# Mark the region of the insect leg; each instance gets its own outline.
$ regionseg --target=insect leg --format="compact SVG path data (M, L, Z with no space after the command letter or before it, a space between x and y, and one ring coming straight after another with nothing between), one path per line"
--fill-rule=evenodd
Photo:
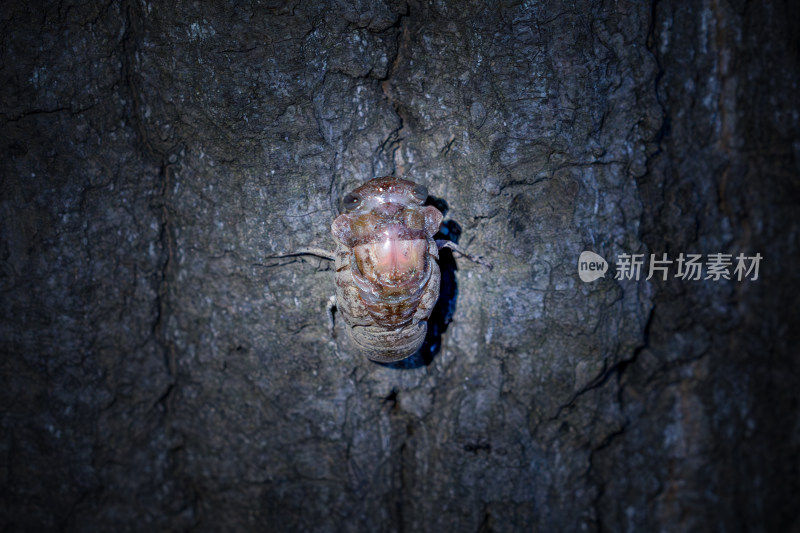
M277 254L268 257L274 258L291 257L293 256L310 255L333 261L335 257L334 253L320 248L312 247L303 247L292 252Z
M486 266L490 271L493 267L491 263L481 257L469 254L452 241L444 240L436 240L437 249L448 248L471 261Z

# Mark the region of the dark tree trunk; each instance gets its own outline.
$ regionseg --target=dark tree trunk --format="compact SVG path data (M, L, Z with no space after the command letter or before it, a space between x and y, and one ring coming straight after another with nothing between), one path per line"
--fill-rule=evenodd
M0 530L5 531L602 531L787 531L800 529L796 502L800 494L800 314L800 131L798 6L785 2L565 1L503 3L385 2L229 3L212 2L6 3L0 9L0 298L3 384L0 394ZM366 179L390 174L425 184L445 214L447 237L495 263L492 271L443 251L446 308L438 309L441 339L409 364L384 367L355 354L341 319L329 334L325 306L333 291L333 266L321 258L270 258L305 245L333 249L329 229L341 196ZM762 255L758 279L685 280L675 277L679 254ZM612 263L604 279L585 283L578 277L578 256L592 250ZM640 279L613 279L620 254L645 254ZM651 255L673 259L667 278L646 279Z

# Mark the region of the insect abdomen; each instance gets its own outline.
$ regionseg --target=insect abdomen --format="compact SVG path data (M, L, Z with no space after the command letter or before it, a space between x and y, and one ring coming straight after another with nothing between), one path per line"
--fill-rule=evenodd
M413 309L409 309L411 315L405 323L394 325L380 324L381 312L390 312L391 304L385 303L386 309L371 309L366 305L353 275L353 261L352 252L348 249L343 247L336 251L336 289L339 308L348 327L351 338L361 352L372 360L380 362L391 362L401 360L417 351L424 341L427 329L427 320L438 297L440 284L440 269L432 257L428 264L427 282L416 290L412 298L403 299L406 303L413 302ZM379 308L381 302L376 302Z
M427 321L421 321L414 323L410 323L398 329L387 329L380 326L353 326L350 330L351 340L357 345L358 349L370 359L379 362L388 363L401 360L415 353L423 344L427 330Z

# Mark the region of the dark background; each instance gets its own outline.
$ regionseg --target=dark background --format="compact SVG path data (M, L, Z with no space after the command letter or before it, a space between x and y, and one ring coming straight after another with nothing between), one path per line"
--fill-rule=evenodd
M685 1L367 2L4 2L0 8L0 294L2 369L0 432L1 531L634 531L799 531L800 211L800 9L797 2ZM459 244L495 263L493 272L457 257L452 319L430 364L403 369L380 366L354 354L340 319L331 338L324 307L333 290L332 265L315 258L269 259L270 255L308 245L333 248L329 230L340 196L368 178L390 174L421 182L449 207L444 218L461 230ZM613 262L620 253L762 254L758 281L613 280L579 281L576 262L582 250L593 250Z

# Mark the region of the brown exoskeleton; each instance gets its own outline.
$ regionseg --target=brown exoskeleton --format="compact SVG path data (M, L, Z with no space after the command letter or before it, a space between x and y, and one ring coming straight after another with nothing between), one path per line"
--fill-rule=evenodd
M439 296L440 272L437 262L439 249L447 247L472 260L491 268L489 263L465 253L450 241L435 241L433 237L441 227L443 215L436 207L423 205L428 195L426 187L409 181L387 176L371 180L345 196L343 200L344 212L333 221L331 232L337 246L333 254L321 249L305 248L279 257L310 254L335 261L336 305L344 317L350 337L359 350L371 360L384 363L399 361L415 353L422 346L427 330L427 321Z

